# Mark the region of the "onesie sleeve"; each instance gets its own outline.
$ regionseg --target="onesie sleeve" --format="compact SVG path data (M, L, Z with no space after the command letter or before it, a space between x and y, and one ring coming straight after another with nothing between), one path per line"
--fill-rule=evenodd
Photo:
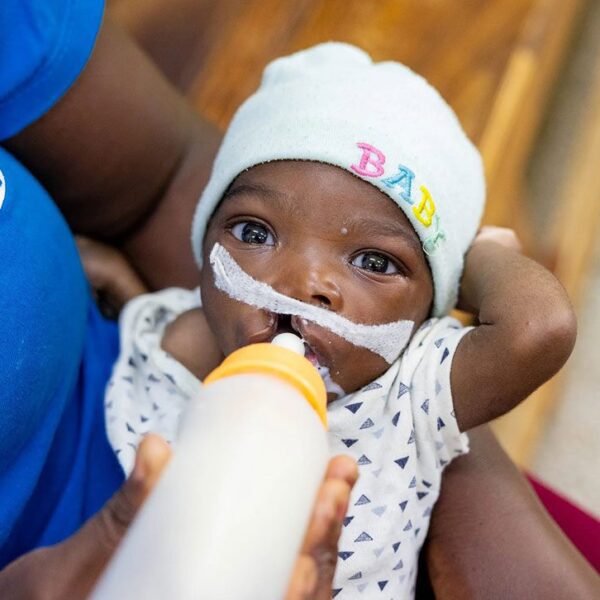
M450 373L455 352L461 340L473 327L464 327L455 319L446 317L438 320L432 320L424 325L417 333L409 348L409 352L413 353L413 374L411 384L412 393L411 397L416 441L421 454L428 454L434 460L437 467L443 469L453 458L468 452L468 435L460 432L455 415L450 383Z
M104 7L104 0L1 0L0 16L0 140L13 136L47 112L67 91L83 69L92 52L101 23Z
M105 406L107 437L126 475L133 469L138 446L144 436L150 432L158 434L169 443L177 439L180 417L190 400L197 397L201 388L201 382L173 357L162 349L161 342L168 325L184 312L200 306L200 291L177 288L169 288L160 291L139 296L127 303L119 317L120 341L120 352L106 389Z

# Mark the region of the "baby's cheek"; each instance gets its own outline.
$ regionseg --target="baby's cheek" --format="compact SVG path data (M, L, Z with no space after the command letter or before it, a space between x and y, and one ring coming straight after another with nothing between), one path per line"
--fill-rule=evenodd
M221 351L225 352L226 339L231 336L227 336L227 324L230 320L228 314L227 303L221 299L222 294L215 288L210 277L201 277L201 295L202 307L205 315L206 321L218 344Z

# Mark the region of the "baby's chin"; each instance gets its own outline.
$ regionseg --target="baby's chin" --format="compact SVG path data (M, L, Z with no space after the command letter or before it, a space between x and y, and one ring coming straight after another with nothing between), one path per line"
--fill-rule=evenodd
M318 364L314 364L322 378L326 386L328 404L339 399L359 391L383 375L391 366L379 357L365 356L372 354L362 349L357 349L358 355L357 363L364 365L364 368L357 367L353 369L344 368L343 370L339 371ZM357 378L353 375L359 371L362 377ZM373 362L377 364L367 364Z

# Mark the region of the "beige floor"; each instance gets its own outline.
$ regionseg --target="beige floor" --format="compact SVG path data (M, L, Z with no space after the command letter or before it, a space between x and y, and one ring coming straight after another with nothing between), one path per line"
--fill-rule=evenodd
M589 274L585 299L578 309L579 323L579 336L574 353L566 367L566 384L537 449L533 463L534 473L590 512L600 517L600 244L598 244L595 263ZM538 234L543 238L547 233L548 217L557 200L577 131L587 125L580 120L590 91L590 73L600 68L600 0L590 0L579 31L575 37L573 49L560 80L543 129L537 143L528 178L531 207L538 225ZM590 198L590 202L600 202L600 198Z

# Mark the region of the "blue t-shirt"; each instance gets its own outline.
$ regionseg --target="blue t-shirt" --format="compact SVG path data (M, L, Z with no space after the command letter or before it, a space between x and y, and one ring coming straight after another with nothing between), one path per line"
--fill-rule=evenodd
M0 146L0 567L33 548L58 542L77 530L86 519L98 510L124 479L106 438L103 413L104 389L118 351L117 325L102 318L92 300L71 232L46 191L20 163ZM102 0L2 0L0 15L0 140L15 134L44 114L70 88L90 57L103 16Z

